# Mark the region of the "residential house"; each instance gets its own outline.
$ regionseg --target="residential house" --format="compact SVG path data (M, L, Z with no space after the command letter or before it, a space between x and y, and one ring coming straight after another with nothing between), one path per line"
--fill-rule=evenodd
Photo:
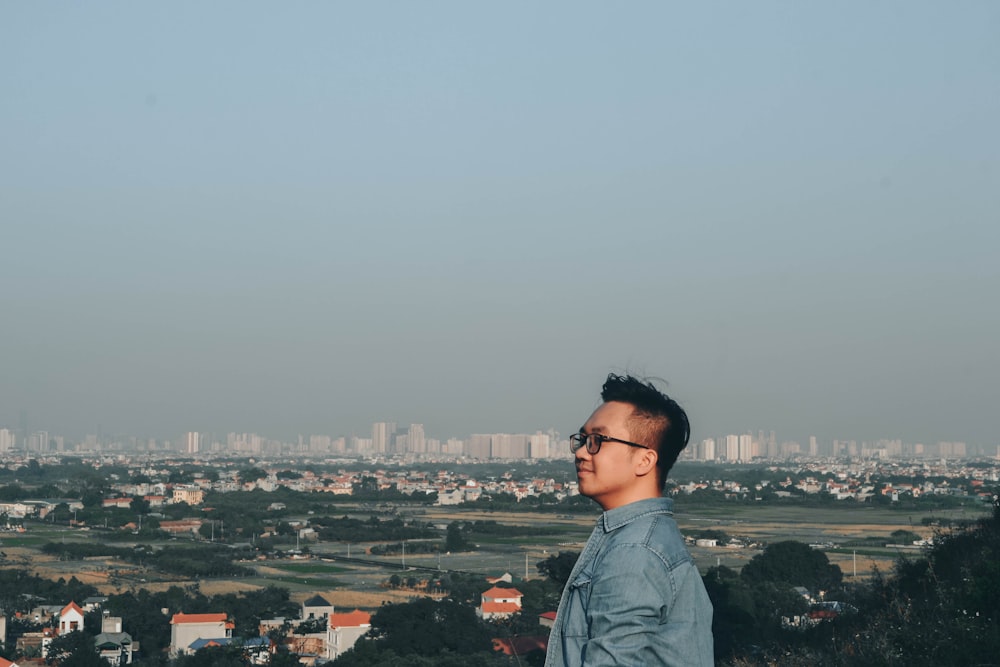
M199 487L192 485L175 485L172 490L172 501L174 504L183 502L193 506L202 504L204 500L204 491Z
M61 635L80 630L83 630L84 624L84 612L76 603L72 601L62 608L59 614L59 634Z
M182 654L190 654L194 652L190 647L197 639L231 639L234 624L225 613L188 614L178 613L173 615L171 622L171 633L170 654L172 658Z
M114 498L106 498L102 499L102 508L116 508L129 509L134 499L130 497L116 497Z
M190 533L196 536L203 522L201 519L181 519L179 520L164 520L160 522L159 528L164 531L173 535Z
M92 596L85 599L84 600L81 606L85 612L91 612L98 608L102 607L105 602L109 599L105 596Z
M334 606L328 601L320 595L316 594L303 602L301 618L307 620L317 618L326 618L334 613Z
M369 632L371 628L371 614L356 609L351 612L330 614L327 644L327 659L331 660L335 659L345 652L353 647L357 640Z
M521 611L523 594L515 588L502 588L495 586L481 594L481 603L476 609L476 614L485 620L496 618L506 618Z
M105 612L102 618L102 632L95 637L95 646L99 655L111 665L115 667L132 664L134 656L139 652L139 643L132 641L131 635L123 631L121 617L114 617Z

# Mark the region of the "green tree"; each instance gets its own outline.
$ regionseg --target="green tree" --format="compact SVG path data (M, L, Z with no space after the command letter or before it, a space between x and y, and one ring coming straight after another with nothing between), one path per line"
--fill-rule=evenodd
M418 655L428 657L437 657L452 654L466 655L492 650L490 632L481 624L472 607L449 600L435 601L429 598L421 598L409 603L384 605L372 617L372 627L370 638L360 640L374 643L380 651L391 650L400 655Z
M255 467L243 468L238 473L238 478L242 484L243 483L255 482L261 479L266 479L268 475L267 472L260 468Z
M470 546L468 541L465 536L461 523L457 521L453 521L448 525L447 529L445 545L445 551L454 553L469 550Z
M912 544L921 539L919 535L911 531L899 529L892 532L890 536L894 544Z
M740 576L749 582L779 582L794 586L802 586L813 592L828 591L841 585L843 574L838 566L830 563L827 555L799 541L789 540L769 544L762 553L752 558L742 569Z
M61 667L107 667L108 663L98 655L93 638L88 634L82 631L64 633L55 637L49 645L46 657L49 663Z
M130 505L130 509L137 514L148 514L150 511L150 503L141 497L134 497Z
M560 586L565 586L568 580L574 566L580 554L577 552L561 552L549 556L544 560L537 563L536 567L539 573L546 576Z

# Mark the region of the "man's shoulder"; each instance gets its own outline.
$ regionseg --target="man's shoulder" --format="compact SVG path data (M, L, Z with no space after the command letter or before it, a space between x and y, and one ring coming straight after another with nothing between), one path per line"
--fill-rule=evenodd
M671 567L692 560L685 546L683 537L673 517L670 499L656 499L667 502L650 502L642 501L632 504L631 512L627 514L619 514L617 523L607 523L608 533L607 548L615 550L624 549L635 549L641 551Z

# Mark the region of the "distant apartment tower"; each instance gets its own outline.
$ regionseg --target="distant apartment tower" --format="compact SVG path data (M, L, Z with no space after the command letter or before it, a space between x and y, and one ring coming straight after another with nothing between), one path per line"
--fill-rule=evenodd
M966 443L962 442L939 442L938 445L940 456L943 458L964 458L967 454L967 450Z
M410 424L407 434L407 451L417 453L425 453L427 449L423 424Z
M739 461L739 436L730 434L726 436L726 442L725 457L727 461Z
M466 453L466 445L464 440L456 438L449 438L444 445L442 451L443 453L460 456Z
M0 453L12 451L16 443L16 440L14 432L6 428L0 429Z
M227 445L229 451L234 451L250 453L260 453L262 449L262 440L261 436L250 433L229 433L227 436Z
M754 441L752 435L748 434L739 435L738 444L738 460L742 462L749 462L754 456Z
M529 437L529 456L533 459L544 459L550 457L550 436L539 432Z
M28 444L28 450L38 452L47 452L50 448L49 435L47 431L38 431L29 435Z
M396 424L393 422L375 422L372 428L372 439L371 453L385 453L390 450L391 440L396 430Z
M308 449L310 453L322 454L323 453L328 453L332 451L332 438L327 435L310 435Z
M700 456L695 457L705 461L714 461L716 457L716 443L714 438L707 438L702 441L700 455Z
M487 434L472 434L468 440L466 448L466 453L470 458L481 459L489 459L492 455L492 436Z
M816 436L809 436L809 448L808 452L810 457L815 457L819 455L818 441Z
M363 455L371 454L375 452L373 439L369 438L362 438L355 436L351 436L349 451Z
M197 432L187 432L185 438L185 443L184 452L188 454L194 454L199 452L200 448L200 434Z
M774 430L770 430L766 442L766 457L773 459L779 457L779 446L777 440L776 433Z
M528 436L521 434L495 434L492 436L491 449L491 455L493 458L514 459L524 459L528 458L529 445L529 440Z

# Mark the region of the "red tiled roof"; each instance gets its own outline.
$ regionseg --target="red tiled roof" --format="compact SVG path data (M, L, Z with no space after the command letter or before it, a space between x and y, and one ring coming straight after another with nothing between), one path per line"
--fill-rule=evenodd
M521 607L519 604L511 602L483 602L481 605L481 611L485 614L510 613L515 613L521 611Z
M523 597L523 593L513 588L503 588L495 586L482 594L483 598L516 598Z
M82 616L85 615L83 611L75 602L71 601L60 611L60 616L64 616L67 612L71 611L75 611Z
M344 613L334 613L329 616L329 626L332 628L345 627L358 627L371 624L371 614L356 609L355 611Z
M171 625L190 623L227 623L228 618L226 613L214 613L192 614L176 613L172 618Z

